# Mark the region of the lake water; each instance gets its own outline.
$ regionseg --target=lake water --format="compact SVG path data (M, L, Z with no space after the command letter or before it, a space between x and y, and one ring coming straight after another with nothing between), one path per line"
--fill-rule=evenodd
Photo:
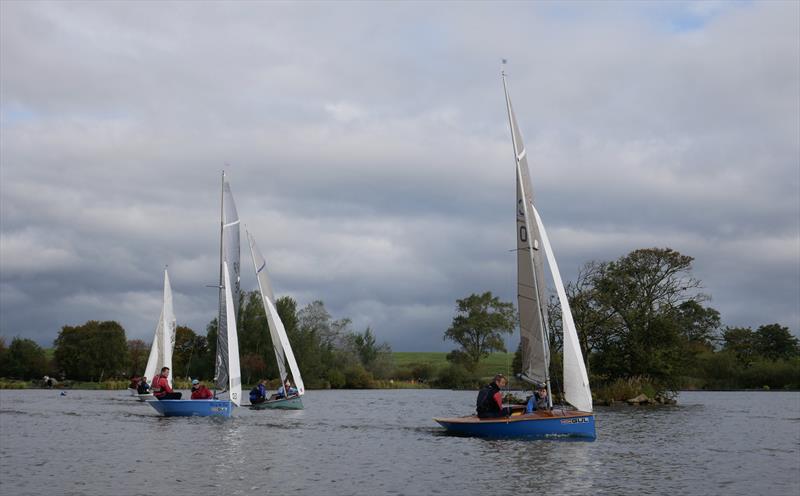
M598 407L596 442L490 440L446 436L432 420L434 416L468 414L474 404L475 392L418 390L311 391L304 397L305 411L252 411L240 407L231 419L159 417L149 405L135 401L122 391L69 391L62 397L57 390L0 390L0 495L217 495L490 495L536 494L793 495L800 495L800 392L685 392L674 407Z

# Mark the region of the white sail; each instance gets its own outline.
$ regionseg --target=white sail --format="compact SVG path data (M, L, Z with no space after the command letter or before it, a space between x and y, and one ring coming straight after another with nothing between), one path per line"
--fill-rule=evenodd
M545 229L538 212L535 207L531 205L532 210L540 233L541 233L545 255L546 255L558 296L562 312L563 342L563 372L564 392L566 401L581 411L592 412L593 406L587 371L585 367L576 329L566 293L554 255Z
M285 362L288 362L290 371L299 395L304 395L304 384L284 326L276 309L273 290L267 272L265 260L257 246L253 236L248 232L247 234L260 291L266 314L270 334L273 344L282 382L287 379Z
M503 81L516 165L517 199L516 208L517 230L518 307L520 322L520 341L522 361L521 377L532 383L549 384L549 369L550 353L548 341L546 290L542 258L539 252L541 245L541 236L528 208L534 202L527 161L527 152L524 146L504 79Z
M225 359L219 359L228 355L226 348L229 340L229 333L225 290L228 286L222 273L222 260L227 261L227 274L229 278L232 298L233 319L235 323L239 305L240 285L240 242L239 219L229 183L223 171L222 184L220 250L220 283L218 328L217 345L218 349L222 349L222 353L218 355L215 372L215 379L216 387L222 390L226 389L229 379L227 372L229 367Z
M266 266L266 261L258 248L253 237L248 230L247 235L255 271L268 322L268 326L276 360L279 370L281 382L283 384L287 376L284 350L276 330L276 326L273 322L272 315L267 304L267 300L274 302L274 294L268 276Z
M172 358L175 340L176 324L176 320L173 308L171 287L167 270L165 268L164 275L164 285L162 309L154 336L144 375L147 380L152 382L154 378L160 371L162 367L170 367L168 380L171 387L173 383Z
M224 286L227 322L227 345L226 349L227 355L223 361L228 364L227 377L228 375L228 391L230 400L239 407L241 400L241 374L239 357L238 340L236 324L236 319L233 305L234 301L232 296L230 276L228 268L227 262L223 262L224 274ZM218 355L221 353L218 348Z

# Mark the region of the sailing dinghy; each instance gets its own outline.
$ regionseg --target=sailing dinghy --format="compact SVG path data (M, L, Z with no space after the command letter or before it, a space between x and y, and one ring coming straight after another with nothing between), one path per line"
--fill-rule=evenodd
M223 171L222 178L222 198L220 230L220 260L219 305L215 384L215 398L208 400L191 399L169 400L153 400L148 403L164 416L215 416L230 417L234 406L241 406L241 376L236 321L239 293L239 274L240 252L239 221L229 184ZM227 394L227 398L218 398L222 394Z
M288 362L289 368L297 390L297 395L278 399L269 400L251 405L251 409L261 410L266 409L304 409L302 398L305 392L303 381L284 326L277 312L274 295L267 271L265 259L258 248L254 239L248 230L247 235L260 293L267 319L268 326L280 375L281 384L285 383L287 376L286 363Z
M172 359L176 333L176 320L173 308L171 287L167 269L164 269L164 285L162 311L156 328L143 379L151 383L162 367L170 368L168 379L171 388L173 384ZM153 393L139 394L137 390L128 388L134 396L141 401L154 399Z
M509 97L504 71L502 77L516 166L517 202L516 216L517 226L518 305L520 321L520 338L523 363L520 378L528 383L547 386L549 408L528 413L516 412L507 417L480 419L476 415L454 418L439 418L433 419L450 432L463 435L487 437L531 437L535 438L568 437L595 439L596 433L589 382L569 304L552 249L540 216L534 205L526 152ZM543 265L545 257L553 278L562 312L563 348L563 375L564 399L576 409L553 408L549 370L550 356L547 319L547 296Z

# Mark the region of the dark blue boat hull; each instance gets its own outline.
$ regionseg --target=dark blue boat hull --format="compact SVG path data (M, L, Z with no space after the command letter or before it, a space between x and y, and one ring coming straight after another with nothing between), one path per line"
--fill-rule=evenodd
M594 415L583 412L561 412L550 415L537 413L518 415L506 418L488 419L479 419L475 416L452 418L438 418L434 420L447 429L448 433L467 436L494 438L510 437L533 438L577 438L591 440L596 438L595 422Z
M211 416L230 417L233 409L233 403L229 400L153 400L148 402L156 411L165 416L183 416L187 417L196 416L207 417Z

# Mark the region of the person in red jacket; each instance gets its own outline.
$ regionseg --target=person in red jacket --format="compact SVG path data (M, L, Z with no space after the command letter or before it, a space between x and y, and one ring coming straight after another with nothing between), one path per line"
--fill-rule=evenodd
M197 379L192 381L191 395L191 399L213 399L213 392L209 389Z
M182 394L179 392L173 392L172 387L170 386L168 378L170 369L167 367L163 367L160 374L154 378L151 385L151 389L155 397L159 400L181 399Z

